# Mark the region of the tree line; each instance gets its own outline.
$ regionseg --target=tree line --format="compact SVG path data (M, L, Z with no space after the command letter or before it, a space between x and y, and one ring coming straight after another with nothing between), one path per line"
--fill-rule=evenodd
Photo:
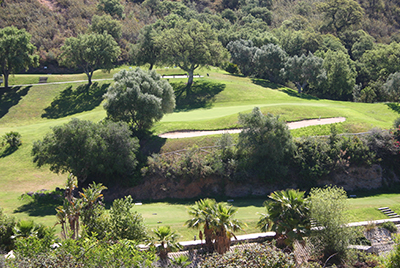
M400 76L397 38L383 44L360 27L365 11L357 2L329 0L316 6L324 19L321 27L314 29L305 25L300 26L291 21L274 28L261 19L250 14L255 10L271 8L271 3L240 3L233 10L226 9L220 13L201 12L192 9L182 3L165 1L159 2L145 1L139 5L148 9L155 14L154 22L140 28L135 39L121 46L121 38L124 25L117 19L123 17L119 12L125 8L119 1L100 1L98 10L106 14L93 16L84 33L80 33L75 37L66 37L60 45L54 58L60 65L79 69L86 73L90 84L94 70L100 69L109 70L117 63L128 62L138 65L148 65L151 70L154 65L177 66L188 74L187 95L193 82L193 74L196 69L208 65L219 66L231 72L266 79L276 83L296 87L299 93L305 93L322 98L367 102L386 101L397 101L399 97L398 81ZM0 37L1 46L0 59L5 86L8 87L8 76L33 66L38 66L41 57L30 42L32 36L25 31L7 27L2 30ZM11 44L11 39L19 43L18 47Z

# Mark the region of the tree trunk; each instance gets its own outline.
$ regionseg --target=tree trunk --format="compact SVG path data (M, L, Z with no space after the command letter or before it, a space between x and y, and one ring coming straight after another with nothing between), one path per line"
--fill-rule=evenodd
M8 88L9 74L8 72L4 72L3 74L4 80L4 86L7 90Z
M155 64L151 63L150 64L149 70L152 70L154 65Z
M296 82L296 85L298 90L298 94L301 94L302 92L302 88L300 83L298 82Z
M190 88L192 86L193 82L193 76L194 70L189 70L188 73L189 78L188 76L187 88Z
M209 228L208 224L207 223L204 227L205 244L205 248L207 252L213 252L214 246L213 248L212 237L213 230Z
M93 73L89 73L88 75L87 73L88 79L88 85L89 87L92 83L92 77Z

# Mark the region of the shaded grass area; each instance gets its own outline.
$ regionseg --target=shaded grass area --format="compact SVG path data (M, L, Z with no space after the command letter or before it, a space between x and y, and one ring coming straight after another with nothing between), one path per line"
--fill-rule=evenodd
M18 104L22 97L28 94L29 91L31 87L29 86L25 87L21 87L17 86L15 87L10 87L7 89L4 88L0 88L0 118L1 118L8 113L10 108Z
M170 83L173 87L175 92L176 98L176 111L187 111L192 109L203 108L210 108L215 100L215 96L226 88L226 84L212 82L210 81L201 80L196 82L189 88L187 88L186 84L182 82L174 82Z
M91 85L79 85L74 91L72 85L61 91L59 95L53 100L49 107L44 109L45 112L41 115L44 118L55 119L60 118L79 113L92 110L101 104L103 100L103 96L107 91L110 84L109 83L100 85L96 82Z

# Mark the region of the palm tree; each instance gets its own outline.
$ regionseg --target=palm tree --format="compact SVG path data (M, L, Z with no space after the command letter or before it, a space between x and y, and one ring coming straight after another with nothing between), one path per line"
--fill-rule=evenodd
M196 202L195 201L195 206L190 208L188 213L192 218L188 220L185 224L190 228L194 228L198 229L203 227L203 231L205 238L205 248L208 252L212 252L214 248L213 246L214 234L211 224L214 220L215 216L215 212L216 202L214 199L202 199ZM199 237L202 238L201 230Z
M219 254L223 254L228 251L230 247L231 237L237 238L233 233L242 229L242 223L236 219L233 219L234 214L237 212L237 208L231 206L227 206L223 203L218 203L216 207L216 214L215 219L211 222L214 228L215 234L215 248Z
M154 230L153 231L156 236L156 242L160 244L158 248L160 259L164 261L168 258L168 252L175 250L181 249L181 245L176 241L179 237L175 232L171 231L170 226L161 226Z
M228 207L223 203L218 203L213 199L203 199L196 202L196 207L191 207L189 213L193 218L187 221L186 225L191 228L199 228L203 225L205 240L206 240L205 247L208 252L212 252L214 249L221 254L225 253L230 248L230 239L232 236L236 238L233 232L241 230L242 223L235 219L232 218L237 211L237 209L232 207L233 206ZM213 245L213 240L215 240L215 245Z
M270 201L266 201L263 203L268 213L262 214L257 224L258 227L263 231L271 230L276 232L276 240L284 240L286 245L291 246L294 240L302 240L302 238L311 226L308 214L307 200L304 197L304 192L297 190L289 189L291 190L276 191L269 195Z

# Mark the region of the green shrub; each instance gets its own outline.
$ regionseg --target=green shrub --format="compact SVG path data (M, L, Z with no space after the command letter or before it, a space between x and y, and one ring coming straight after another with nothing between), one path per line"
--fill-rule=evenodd
M34 268L39 267L86 267L90 268L99 267L153 267L156 257L154 249L143 251L139 250L136 242L129 240L121 240L116 242L109 240L98 240L97 237L82 238L75 240L71 239L67 239L58 244L59 247L52 250L48 243L43 243L37 237L31 237L21 240L20 245L15 251L16 258L6 261L7 267L30 267Z
M232 74L238 74L239 72L239 70L237 64L232 63L228 63L225 67L224 69L226 69L224 70Z
M395 119L393 125L394 128L397 129L400 127L400 117L399 117Z
M384 228L391 232L392 233L396 233L397 231L398 230L396 225L392 222L385 222L379 227Z
M3 250L8 251L14 248L14 241L12 238L14 230L16 223L14 218L11 218L4 214L2 209L0 209L0 250Z
M118 239L127 239L131 240L140 241L144 240L147 236L147 231L144 225L142 215L132 210L134 204L133 200L131 196L128 196L122 199L115 199L110 210L109 231L112 235L114 237Z
M12 132L6 133L3 137L3 147L6 143L7 144L12 148L16 148L20 146L22 144L21 139L21 135L17 132L16 132L10 131Z
M261 267L281 267L292 268L296 267L296 263L293 255L289 255L284 253L277 248L266 245L255 244L250 247L246 248L238 248L233 251L228 252L221 256L220 254L214 254L207 258L198 266L204 268L212 268L235 267L239 268L241 267L245 268L250 267L254 268Z

